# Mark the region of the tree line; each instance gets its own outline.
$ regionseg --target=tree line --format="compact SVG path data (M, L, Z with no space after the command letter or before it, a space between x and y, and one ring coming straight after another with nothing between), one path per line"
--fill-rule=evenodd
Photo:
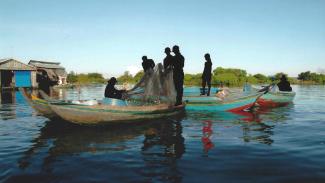
M253 84L264 84L271 83L274 79L277 83L282 75L283 74L287 76L287 73L278 73L273 76L267 76L260 73L253 75L247 73L246 70L233 68L226 68L218 67L213 70L212 85L217 86L223 85L228 86L241 86L247 82ZM71 72L68 75L67 79L69 83L89 84L90 83L104 83L108 80L104 78L102 74L98 73L78 74ZM308 72L303 72L298 75L298 78L288 77L289 82L293 84L325 84L325 75L323 74L314 73L307 71ZM133 76L127 71L122 75L117 78L119 84L128 83L138 83L145 73L142 70ZM201 85L201 79L202 73L198 74L185 74L184 79L184 84L188 86L197 86Z
M106 81L102 74L98 73L94 73L82 74L84 73L78 74L74 72L72 70L67 76L67 82L71 84L82 84L99 83L105 83Z
M249 75L246 71L241 69L227 68L217 67L217 68L213 70L212 81L212 85L217 86L223 85L228 86L241 86L245 83L247 82L253 84L260 84L271 83L272 81L272 77L261 74ZM144 74L143 71L138 72L135 76L132 76L128 71L124 72L125 73L116 79L121 83L137 83L141 79ZM188 73L184 75L184 84L188 86L200 86L202 81L202 75L201 73L197 74L190 74ZM283 74L288 75L284 73L277 73L275 76L275 80L279 80L282 75ZM296 83L295 79L293 78L289 78L290 82Z

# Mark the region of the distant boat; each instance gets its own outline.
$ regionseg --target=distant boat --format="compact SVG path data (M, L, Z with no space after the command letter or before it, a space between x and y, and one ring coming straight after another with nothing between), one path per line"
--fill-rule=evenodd
M257 97L261 95L260 93L255 93L253 94L240 96L232 98L230 97L223 99L221 99L215 96L185 96L184 99L186 102L186 109L189 110L195 110L206 111L204 110L213 111L222 111L235 112L244 110L253 106L255 101L256 101Z
M278 87L275 85L273 85L269 91L258 99L257 104L261 107L279 107L287 105L290 103L292 103L295 97L296 93L297 92L289 91L279 91ZM260 89L256 87L250 86L253 93L254 92L258 92Z
M273 92L271 91L261 97L257 102L261 107L278 107L287 105L290 103L292 103L294 98L296 94L295 92L289 92L277 91Z

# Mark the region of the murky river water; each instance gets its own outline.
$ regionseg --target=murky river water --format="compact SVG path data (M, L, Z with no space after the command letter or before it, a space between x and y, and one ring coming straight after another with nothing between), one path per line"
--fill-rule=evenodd
M325 182L325 86L295 86L294 89L297 93L294 103L285 107L261 111L243 116L226 113L204 112L191 112L168 119L157 120L147 123L94 127L81 127L58 120L50 120L37 114L27 103L19 92L2 92L0 110L0 182L67 182L71 183L92 182L278 182ZM80 93L76 90L71 89L59 90L60 97L71 99L102 99L103 86L82 87Z

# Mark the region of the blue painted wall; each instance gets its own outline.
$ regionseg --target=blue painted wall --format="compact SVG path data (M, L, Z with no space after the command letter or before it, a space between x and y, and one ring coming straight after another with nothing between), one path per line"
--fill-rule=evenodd
M15 75L16 87L31 87L31 71L15 71Z

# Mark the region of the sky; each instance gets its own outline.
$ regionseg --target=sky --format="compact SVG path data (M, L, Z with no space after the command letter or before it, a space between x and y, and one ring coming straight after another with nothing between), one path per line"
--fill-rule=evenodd
M134 73L141 69L141 56L146 55L157 63L162 61L165 56L163 48L178 45L185 59L184 73L199 73L203 71L205 53L210 53L213 64L213 68L220 67L245 69L250 74L261 73L267 75L273 75L278 72L284 72L292 76L308 70L315 72L324 71L325 67L325 0L198 0L122 0L118 1L102 0L27 0L0 0L0 58L14 58L27 64L30 59L60 62L67 70L79 73L98 72L103 73L105 77L121 75L127 70Z

